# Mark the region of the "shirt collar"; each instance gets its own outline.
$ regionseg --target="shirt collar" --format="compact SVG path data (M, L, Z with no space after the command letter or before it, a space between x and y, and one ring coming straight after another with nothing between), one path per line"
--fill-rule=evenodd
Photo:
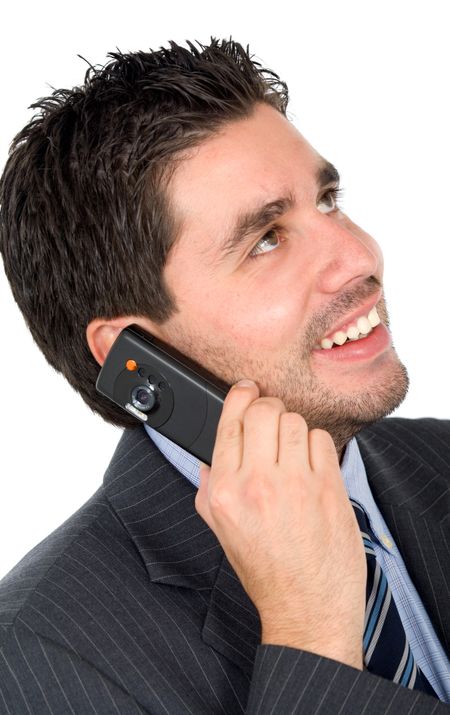
M375 502L368 482L365 468L356 438L352 438L346 445L341 465L341 472L348 496L361 505L367 514L373 532L379 541L381 547L393 554L396 546L389 548L385 545L393 542L383 518ZM186 450L152 428L147 425L143 425L149 436L168 461L198 489L200 482L199 474L200 466L200 461Z
M145 424L144 427L149 436L168 461L198 489L200 482L199 476L200 461L186 450L175 443L149 426ZM358 475L364 476L363 481L368 485L364 466L357 442L354 437L346 446L341 466L341 470L349 495L360 503L360 496L364 496L364 487L358 488L359 481ZM352 488L350 493L348 487Z
M178 445L146 424L143 425L145 429L152 440L165 457L172 465L176 469L185 477L198 489L200 483L199 473L200 467L200 460Z

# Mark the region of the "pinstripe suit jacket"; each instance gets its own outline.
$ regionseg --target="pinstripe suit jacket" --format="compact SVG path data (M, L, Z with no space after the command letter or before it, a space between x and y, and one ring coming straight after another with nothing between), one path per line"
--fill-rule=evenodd
M432 698L320 656L292 648L259 644L260 630L259 616L230 566L216 538L194 509L195 488L165 460L140 426L124 432L98 492L78 512L20 562L0 585L0 713L152 714L277 713L329 714L362 713L450 713L450 707ZM358 440L372 489L445 650L450 651L450 422L429 419L411 420L387 419L360 433Z

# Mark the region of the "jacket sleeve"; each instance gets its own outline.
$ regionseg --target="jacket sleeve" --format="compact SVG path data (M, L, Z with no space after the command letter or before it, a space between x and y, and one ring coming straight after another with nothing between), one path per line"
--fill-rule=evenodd
M329 659L288 647L266 645L258 646L246 711L247 715L290 715L296 713L304 715L386 715L450 715L450 706L419 692L409 690L366 672L362 672ZM66 713L136 715L159 715L163 712L175 715L194 711L184 708L179 701L166 702L167 707L155 701L150 708L145 707L117 683L72 651L30 631L26 633L18 626L9 632L8 645L0 651L0 715L39 715L47 713Z
M432 715L450 715L450 706L417 690L411 690L365 671L360 671L333 660L293 648L271 645L260 645L257 650L246 713L250 715L294 715L353 715L363 713L367 715Z

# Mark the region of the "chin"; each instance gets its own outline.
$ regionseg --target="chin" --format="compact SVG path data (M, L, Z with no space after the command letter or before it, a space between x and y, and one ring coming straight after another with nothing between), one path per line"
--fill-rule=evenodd
M363 428L392 413L403 401L407 393L409 382L407 371L395 353L382 370L374 370L374 374L365 380L346 380L340 385L335 383L331 384L322 380L315 374L293 369L288 378L286 372L278 373L279 380L276 388L282 388L267 394L277 394L283 401L287 410L297 412L303 416L307 423L309 429L322 429L328 431L335 441L336 447L340 449Z
M353 394L335 394L333 409L325 410L322 403L322 409L314 410L308 423L310 429L317 428L324 429L330 433L339 452L348 441L364 428L391 414L404 401L409 385L409 379L407 369L398 360L396 366L389 375L389 379L377 382L365 390L360 388Z

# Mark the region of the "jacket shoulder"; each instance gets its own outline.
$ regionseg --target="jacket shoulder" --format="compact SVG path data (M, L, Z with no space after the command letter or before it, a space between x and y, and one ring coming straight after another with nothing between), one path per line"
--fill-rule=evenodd
M17 617L39 588L43 587L48 573L65 557L72 544L78 540L83 533L109 506L101 487L84 505L51 534L38 544L25 556L18 563L0 582L0 644Z
M425 434L431 432L448 436L450 428L450 419L442 419L431 417L414 418L394 417L386 417L375 423L366 429L369 431L384 433L387 431L394 434L399 430L407 430L412 433Z
M449 518L450 502L450 421L431 418L410 419L402 418L387 418L361 431L357 436L357 440L371 489L378 505L383 505L385 519L390 508L394 509L389 527L394 529L394 521L398 521L408 510L418 516L433 516L434 523L443 525Z
M415 457L432 464L443 462L450 470L450 420L427 417L411 419L411 418L392 417L383 419L376 423L362 430L357 437L357 441L368 447L383 442L398 446Z

